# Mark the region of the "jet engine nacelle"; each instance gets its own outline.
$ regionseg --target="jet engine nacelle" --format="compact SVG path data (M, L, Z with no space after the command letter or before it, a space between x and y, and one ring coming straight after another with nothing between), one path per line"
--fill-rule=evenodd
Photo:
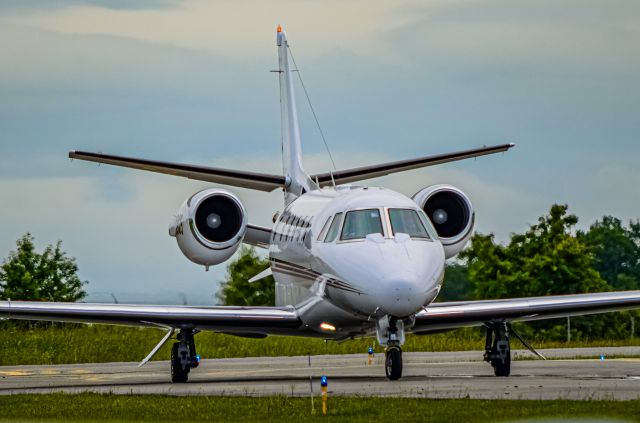
M169 229L169 234L177 239L179 247L184 255L193 262L207 267L222 263L231 257L240 245L245 235L247 224L247 215L244 207L240 201L234 194L222 189L206 189L195 194L183 203Z
M443 245L446 259L450 258L461 252L470 238L474 227L475 214L471 203L467 195L458 188L448 185L435 185L423 189L411 197L424 211L434 226Z

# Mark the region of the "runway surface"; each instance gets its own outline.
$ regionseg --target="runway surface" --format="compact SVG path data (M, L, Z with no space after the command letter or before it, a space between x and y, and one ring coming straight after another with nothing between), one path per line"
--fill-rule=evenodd
M614 348L540 350L549 360L516 360L533 356L527 351L514 351L515 360L512 365L512 376L505 378L494 377L491 366L482 361L482 352L404 353L404 371L402 380L391 382L386 379L383 365L384 354L376 354L373 365L368 365L367 354L354 355L312 356L310 368L307 357L273 357L203 360L197 369L192 370L188 384L170 384L169 362L152 362L141 368L135 363L117 363L66 365L0 367L0 394L66 392L70 393L89 392L135 394L258 396L269 395L308 396L310 392L309 375L313 376L314 393L319 393L319 377L324 374L328 377L330 395L393 396L436 398L534 399L610 399L617 400L640 399L640 358L613 358L624 356L640 356L640 347ZM598 358L605 353L605 360Z

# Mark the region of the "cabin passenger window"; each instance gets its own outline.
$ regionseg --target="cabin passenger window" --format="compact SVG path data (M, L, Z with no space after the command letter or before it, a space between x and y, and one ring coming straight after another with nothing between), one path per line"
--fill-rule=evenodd
M285 239L288 240L292 237L293 227L293 222L295 218L293 214L289 214L287 218L285 223L286 223L284 230L285 234Z
M365 210L360 210L347 212L342 231L341 240L349 240L365 238L368 234L378 233L383 234L381 219L379 209L367 209Z
M337 213L334 218L332 222L326 237L324 241L325 243L332 242L337 238L338 233L340 225L342 218L342 213Z
M399 233L404 233L414 238L419 238L430 239L429 235L417 212L411 209L388 209L391 226L394 234Z

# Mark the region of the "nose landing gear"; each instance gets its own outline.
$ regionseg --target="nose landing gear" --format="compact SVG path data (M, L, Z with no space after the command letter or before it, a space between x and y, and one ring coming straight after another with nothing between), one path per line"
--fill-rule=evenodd
M179 332L178 337L179 342L174 343L172 347L171 360L171 379L173 383L187 383L189 373L192 368L198 367L199 363L199 357L196 353L194 338L194 331L191 329L184 329Z
M402 348L398 345L390 345L387 349L385 355L385 367L386 375L389 380L397 380L401 378L402 374L403 365L402 358Z
M377 337L379 344L386 347L385 358L385 369L386 375L389 380L397 380L401 378L403 369L402 352L401 346L404 342L405 338L404 326L404 322L394 317L386 316L378 320L376 328Z

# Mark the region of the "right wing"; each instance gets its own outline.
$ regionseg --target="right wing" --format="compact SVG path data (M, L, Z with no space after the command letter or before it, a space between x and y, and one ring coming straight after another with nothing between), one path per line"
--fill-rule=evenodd
M495 153L504 152L516 145L511 143L488 147L484 147L444 154L435 155L406 160L385 163L377 165L368 166L313 175L310 177L314 182L317 181L320 186L329 186L335 183L336 185L349 183L362 180L374 178L394 173L456 161Z
M149 171L184 177L191 179L264 191L274 191L272 190L286 186L286 178L283 176L216 168L150 160L80 151L70 151L69 158Z
M293 307L249 307L221 306L207 307L105 304L42 302L0 301L0 317L11 319L111 324L131 326L158 327L179 329L185 327L201 330L209 330L234 334L252 334L299 335L305 331L297 312Z

